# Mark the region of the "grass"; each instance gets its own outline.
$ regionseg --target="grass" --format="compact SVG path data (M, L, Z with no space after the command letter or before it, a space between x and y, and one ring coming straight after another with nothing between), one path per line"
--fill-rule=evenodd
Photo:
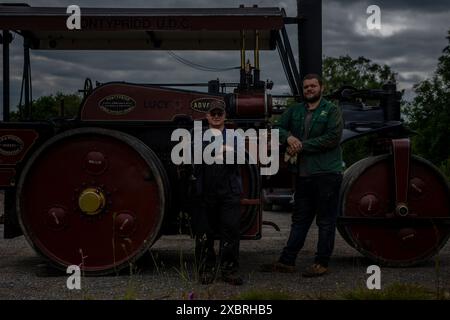
M199 276L198 269L195 263L190 263L186 260L182 249L180 249L179 256L179 262L180 268L174 267L173 268L179 276L181 280L185 283L190 284L195 283L199 281Z
M366 288L358 288L354 290L342 293L342 298L350 300L431 300L437 298L437 294L434 292L419 285L415 284L394 283L380 290L370 290Z
M298 295L294 293L261 289L256 289L241 293L238 295L230 298L237 300L299 300L297 299L306 300L437 300L450 300L450 290L440 290L439 293L417 284L394 283L381 290L370 290L366 288L357 288L353 290L349 290L335 293L325 292L317 292L313 294L304 294Z
M124 294L120 299L121 300L137 300L139 296L138 291L136 285L131 281L129 281L128 285Z

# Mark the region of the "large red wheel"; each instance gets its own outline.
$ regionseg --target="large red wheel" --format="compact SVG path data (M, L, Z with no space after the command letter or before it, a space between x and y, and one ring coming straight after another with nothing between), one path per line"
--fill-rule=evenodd
M21 226L27 239L38 253L49 259L55 266L64 270L70 265L80 265L83 271L89 274L106 274L128 266L143 254L155 241L162 223L168 199L168 181L164 170L157 156L141 141L124 133L96 128L81 128L63 133L49 140L34 154L25 167L17 187L17 210Z
M430 162L415 156L411 157L410 164L408 199L408 214L400 215L395 212L395 199L394 172L391 155L382 155L361 160L349 168L345 173L341 191L341 218L338 224L338 230L346 241L364 255L381 264L392 266L407 266L419 263L435 255L446 242L450 233L448 221L450 217L450 193L448 184L445 178Z
M256 164L246 164L242 165L240 170L242 179L243 189L243 194L240 196L244 199L260 199L260 180L259 169ZM244 234L248 231L253 227L258 216L259 205L241 205L241 234Z

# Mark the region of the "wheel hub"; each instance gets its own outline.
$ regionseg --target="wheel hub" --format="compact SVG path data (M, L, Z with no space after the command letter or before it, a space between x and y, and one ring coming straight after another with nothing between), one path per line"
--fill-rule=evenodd
M105 197L102 191L98 189L92 188L88 188L81 192L78 202L79 207L84 214L89 215L96 215L100 213L104 209L105 205Z

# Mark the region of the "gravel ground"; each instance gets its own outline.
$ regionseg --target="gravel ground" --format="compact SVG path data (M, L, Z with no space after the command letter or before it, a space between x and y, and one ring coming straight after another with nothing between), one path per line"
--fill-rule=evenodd
M193 276L189 276L182 265L191 268L193 257L193 241L187 236L171 236L163 237L151 248L152 255L148 255L138 266L138 271L130 276L129 271L117 276L82 278L82 289L70 291L66 287L67 277L63 274L56 274L47 268L40 257L36 255L23 237L10 240L0 239L0 299L187 299L192 291L196 299L222 299L235 298L242 294L255 291L270 293L275 292L281 296L302 299L336 298L348 290L364 287L367 279L366 269L371 263L352 248L338 235L333 259L330 265L331 271L327 276L313 279L301 278L300 271L311 263L317 237L317 229L313 228L308 237L305 247L300 254L297 262L298 274L280 274L262 273L257 271L260 264L275 261L287 238L290 222L290 214L285 212L264 212L264 219L277 223L281 229L280 233L268 226L263 226L263 238L259 241L241 241L241 268L245 281L244 285L238 287L219 282L207 286L198 284ZM396 282L418 284L432 290L436 289L438 279L441 288L450 288L450 242L439 253L441 263L439 277L433 260L412 268L382 268L382 287ZM0 234L3 234L3 225L0 225Z

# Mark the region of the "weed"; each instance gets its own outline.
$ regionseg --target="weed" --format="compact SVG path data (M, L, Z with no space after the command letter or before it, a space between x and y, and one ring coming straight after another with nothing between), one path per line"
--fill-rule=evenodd
M195 262L191 263L190 263L186 260L182 249L180 249L179 258L179 263L180 267L179 268L173 267L176 272L184 282L189 284L194 283L192 282L196 283L200 280L198 269Z
M130 279L124 295L122 299L123 300L137 300L138 298L138 291L135 283Z
M150 255L152 259L153 264L155 269L156 274L160 275L161 273L162 275L162 269L164 268L164 264L162 261L159 263L158 264L159 257L157 252L154 256L153 251L149 250L148 252Z

